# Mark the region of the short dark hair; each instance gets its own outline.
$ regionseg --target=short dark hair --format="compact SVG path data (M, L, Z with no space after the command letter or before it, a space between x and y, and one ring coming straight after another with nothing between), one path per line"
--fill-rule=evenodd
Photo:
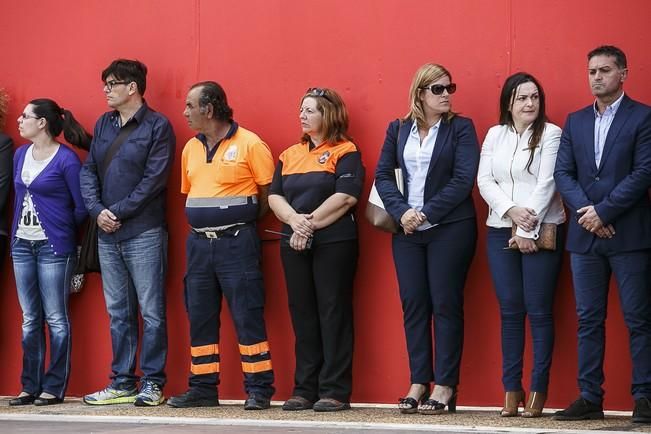
M47 133L54 139L63 132L66 140L71 144L77 147L85 150L89 150L92 137L78 122L74 117L70 111L62 108L53 100L45 98L31 100L29 103L33 108L34 115L38 118L44 118L47 123Z
M138 93L142 96L144 96L146 88L146 83L147 67L141 62L137 60L121 59L116 59L107 68L102 71L101 78L103 82L111 75L117 79L117 80L136 83L138 89Z
M226 94L222 87L216 82L212 81L202 81L191 86L191 90L197 88L201 88L199 99L199 107L203 114L208 104L211 104L213 108L213 112L216 120L223 121L227 121L231 122L233 118L233 110L228 104Z
M592 57L602 55L613 57L617 66L621 69L627 69L627 61L625 53L617 47L609 45L604 45L596 48L590 51L587 56L589 62Z

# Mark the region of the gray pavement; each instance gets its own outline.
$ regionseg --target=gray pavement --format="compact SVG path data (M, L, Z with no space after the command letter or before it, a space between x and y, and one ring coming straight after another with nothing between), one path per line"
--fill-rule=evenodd
M67 398L63 404L43 407L30 406L8 407L8 398L0 398L0 434L9 433L117 433L121 434L132 433L144 434L155 433L241 433L245 434L254 433L365 434L371 432L421 433L425 432L446 434L463 433L503 434L508 433L552 433L591 434L600 433L651 432L651 425L632 424L629 412L623 413L610 412L602 421L564 422L553 421L550 417L552 410L547 411L541 419L499 418L496 409L484 409L461 407L456 414L445 414L436 416L402 415L392 406L354 406L353 410L329 414L310 411L294 412L283 412L277 403L271 409L263 411L244 411L240 401L235 405L224 405L214 408L176 409L166 405L150 408L135 407L131 405L101 406L84 405L78 398Z

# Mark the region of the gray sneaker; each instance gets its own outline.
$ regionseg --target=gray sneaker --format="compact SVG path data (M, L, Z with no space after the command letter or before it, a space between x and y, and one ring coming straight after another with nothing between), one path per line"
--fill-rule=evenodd
M104 389L91 394L85 395L83 398L83 402L90 405L105 405L129 403L133 403L136 399L137 391L135 387L133 388L124 390L118 389L109 386Z
M140 390L135 399L134 405L143 407L146 406L155 406L159 405L163 403L165 399L162 393L162 391L159 385L151 381L145 380L142 385Z

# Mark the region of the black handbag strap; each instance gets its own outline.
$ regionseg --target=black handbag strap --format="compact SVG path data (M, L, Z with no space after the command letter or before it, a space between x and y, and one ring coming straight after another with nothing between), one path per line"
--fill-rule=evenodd
M122 127L118 135L114 140L107 151L101 165L99 165L98 175L101 181L104 177L110 163L118 151L120 147L128 137L138 126L138 122L133 119L123 127Z

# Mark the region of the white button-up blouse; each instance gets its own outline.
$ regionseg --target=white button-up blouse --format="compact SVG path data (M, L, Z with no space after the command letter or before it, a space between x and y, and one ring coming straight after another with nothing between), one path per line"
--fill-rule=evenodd
M480 194L489 206L489 214L486 222L487 226L498 228L511 227L513 222L505 213L513 206L533 208L538 216L539 224L533 231L528 232L518 228L517 235L537 240L541 222L559 224L565 222L565 215L560 196L556 190L553 174L562 130L556 125L546 123L542 137L534 152L534 157L528 172L525 168L530 156L529 141L532 131L530 126L520 137L512 127L505 125L494 126L488 131L482 147L477 179Z

